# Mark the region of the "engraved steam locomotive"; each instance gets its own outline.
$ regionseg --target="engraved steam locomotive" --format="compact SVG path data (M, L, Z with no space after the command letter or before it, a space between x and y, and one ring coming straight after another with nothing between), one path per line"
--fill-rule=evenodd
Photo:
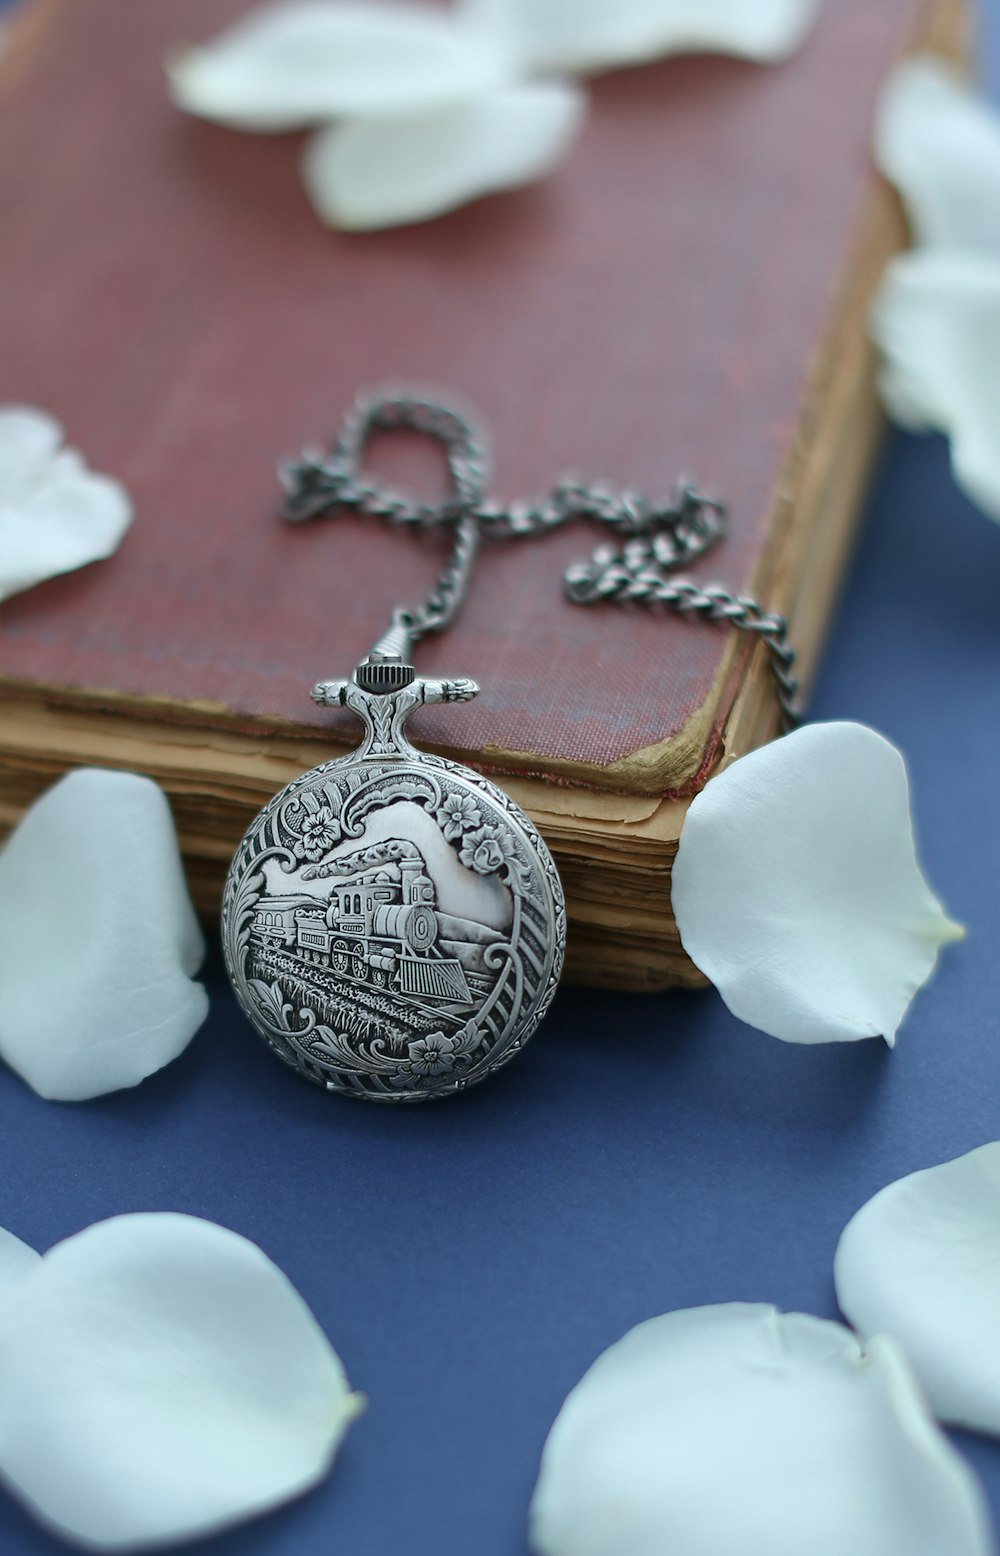
M303 894L262 897L254 909L253 936L259 945L286 949L311 964L327 967L336 974L420 998L464 1005L474 1002L461 960L442 949L441 923L436 904L436 890L420 851L411 842L394 839L313 869L312 877L337 877L327 901Z

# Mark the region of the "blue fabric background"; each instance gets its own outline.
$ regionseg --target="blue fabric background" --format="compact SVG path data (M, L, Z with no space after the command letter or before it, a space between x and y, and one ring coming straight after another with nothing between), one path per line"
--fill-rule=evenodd
M256 1240L293 1279L343 1356L353 1383L371 1398L327 1484L296 1505L201 1547L217 1556L304 1556L322 1549L381 1556L524 1556L526 1510L544 1436L566 1393L599 1352L639 1320L674 1307L739 1299L836 1316L830 1266L839 1232L856 1207L887 1181L1000 1136L997 771L1000 767L1000 530L968 505L951 482L944 442L893 437L875 482L868 525L834 630L810 715L869 721L907 753L921 853L931 882L970 931L912 1010L894 1054L877 1041L819 1049L788 1047L738 1024L714 994L625 997L566 990L523 1061L458 1104L389 1112L331 1100L276 1064L239 1017L214 958L211 1019L184 1058L134 1092L76 1108L48 1105L0 1070L0 1222L40 1249L95 1220L124 1210L173 1209L215 1219ZM0 1494L0 1551L39 1553L63 1549ZM1000 1526L1000 1443L955 1434L986 1485ZM993 0L988 17L995 45L1000 6Z

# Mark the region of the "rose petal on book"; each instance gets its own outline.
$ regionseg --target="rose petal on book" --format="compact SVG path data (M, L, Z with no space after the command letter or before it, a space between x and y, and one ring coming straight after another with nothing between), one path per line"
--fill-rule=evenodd
M35 1250L4 1228L0 1228L0 1305L23 1276L39 1262L41 1257Z
M257 1246L235 1233L187 1215L131 1214L97 1224L53 1247L23 1279L0 1312L0 1475L49 1526L91 1548L117 1549L168 1543L214 1532L300 1495L324 1477L360 1401L349 1389L341 1362L294 1287Z
M458 17L495 39L527 70L593 72L641 63L675 53L718 52L765 62L783 59L796 50L808 32L819 8L816 0L664 0L459 0Z
M891 1333L905 1348L936 1415L944 1421L1000 1436L1000 1142L993 1142L941 1165L909 1175L881 1190L858 1211L842 1234L835 1260L835 1281L841 1310L861 1333Z
M4 507L22 502L31 491L37 479L56 456L63 441L63 428L53 417L35 407L19 406L0 406L0 504Z
M107 557L115 551L132 519L131 500L118 482L89 470L79 453L60 449L63 433L59 423L45 413L30 407L0 407L0 600L49 578Z
M883 356L879 385L884 406L895 421L913 431L935 429L950 437L952 470L957 482L986 515L1000 522L1000 441L997 436L997 405L1000 400L1000 259L973 252L930 250L902 254L889 264L872 310L869 329Z
M934 56L909 59L896 67L883 88L876 117L875 160L881 171L899 190L905 202L915 242L921 246L984 251L1000 261L1000 115L954 68Z
M173 103L190 113L240 129L262 131L302 128L333 118L402 113L467 101L508 77L511 65L495 38L456 24L448 14L401 4L359 4L344 0L302 0L298 3L267 6L251 13L210 43L175 55L166 66Z
M191 980L203 958L204 943L185 885L171 814L164 795L151 780L132 774L83 768L64 777L29 809L0 854L0 1056L42 1096L58 1100L80 1100L134 1085L169 1062L183 1050L208 1013L205 989Z
M585 98L577 88L559 83L534 83L495 91L467 105L404 118L363 120L318 131L306 146L303 161L303 179L316 212L330 225L353 230L382 228L430 219L491 192L533 182L550 172L566 153L584 121Z
M985 1556L993 1549L984 1502L974 1478L931 1419L904 1357L891 1340L875 1339L865 1351L842 1325L760 1304L730 1304L669 1313L641 1324L601 1356L569 1395L546 1441L530 1515L532 1548L541 1556L684 1556L803 1556Z
M730 1011L749 1024L786 1041L814 1043L883 1035L890 1047L910 1001L931 974L941 945L962 935L928 887L916 861L904 762L896 747L865 726L847 722L809 725L734 762L695 797L684 821L672 878L673 906L683 945L697 966L715 984Z

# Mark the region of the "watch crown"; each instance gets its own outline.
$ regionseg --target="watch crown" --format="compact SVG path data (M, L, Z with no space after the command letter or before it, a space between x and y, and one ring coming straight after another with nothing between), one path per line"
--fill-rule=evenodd
M367 691L380 695L388 694L399 690L411 684L415 678L415 668L397 658L374 659L369 658L357 666L354 677L358 685Z

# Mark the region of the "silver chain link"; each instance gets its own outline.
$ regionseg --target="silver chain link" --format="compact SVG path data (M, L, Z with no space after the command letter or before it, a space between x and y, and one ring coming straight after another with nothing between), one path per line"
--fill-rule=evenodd
M613 600L659 604L679 615L725 623L758 639L768 651L784 731L798 722L795 658L784 617L765 610L753 596L736 596L719 584L700 585L675 573L700 558L725 535L725 508L682 480L669 503L651 504L642 494L565 480L539 501L502 505L486 498L489 467L486 441L469 412L434 396L383 387L357 396L329 452L309 448L280 467L286 519L299 523L335 509L346 509L396 525L451 530L452 551L424 605L395 609L389 636L406 648L429 632L446 629L464 600L481 536L503 540L544 536L570 520L587 519L611 529L619 540L598 546L588 560L572 564L564 575L564 593L576 605ZM442 504L421 503L385 489L362 474L364 446L372 432L406 429L433 437L444 446L453 492Z

